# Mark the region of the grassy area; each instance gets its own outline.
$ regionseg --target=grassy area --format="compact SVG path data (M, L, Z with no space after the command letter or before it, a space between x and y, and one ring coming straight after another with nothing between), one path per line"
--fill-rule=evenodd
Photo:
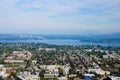
M24 66L24 64L7 64L8 67L15 67Z

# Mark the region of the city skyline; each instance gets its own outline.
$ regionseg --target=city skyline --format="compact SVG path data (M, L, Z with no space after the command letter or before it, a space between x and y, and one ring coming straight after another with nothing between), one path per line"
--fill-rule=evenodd
M120 5L119 7L120 1L118 0L94 0L49 0L51 1L45 0L10 0L12 1L6 0L0 0L0 32L3 33L27 33L54 34L78 34L86 32L87 33L109 33L120 32L120 25L119 27L120 19Z

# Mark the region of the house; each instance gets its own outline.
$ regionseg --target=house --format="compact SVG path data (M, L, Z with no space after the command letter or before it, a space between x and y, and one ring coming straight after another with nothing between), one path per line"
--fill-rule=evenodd
M114 64L114 68L120 69L120 64Z

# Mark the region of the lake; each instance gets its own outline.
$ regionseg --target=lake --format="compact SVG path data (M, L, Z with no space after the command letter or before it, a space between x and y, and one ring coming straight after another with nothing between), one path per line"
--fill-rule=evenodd
M120 44L116 43L99 43L87 42L83 42L79 40L63 39L46 39L42 40L0 40L0 42L4 42L13 43L44 43L56 45L95 45L108 46L117 46L115 47L120 46Z

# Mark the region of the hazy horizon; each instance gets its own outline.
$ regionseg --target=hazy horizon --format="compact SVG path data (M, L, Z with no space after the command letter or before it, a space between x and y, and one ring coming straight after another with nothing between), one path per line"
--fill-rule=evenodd
M90 34L88 33L95 34L97 33L102 34L107 34L116 33L120 32L120 4L120 0L48 0L9 0L0 0L0 33L6 33L25 34Z

